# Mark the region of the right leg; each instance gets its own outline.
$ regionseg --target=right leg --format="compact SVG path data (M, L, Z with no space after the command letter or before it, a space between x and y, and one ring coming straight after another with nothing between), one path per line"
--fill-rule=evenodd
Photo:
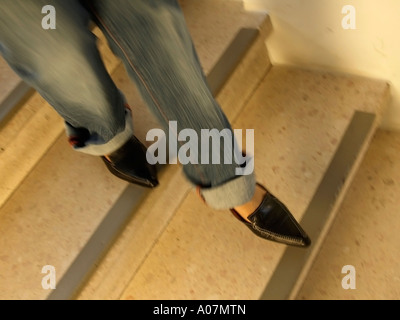
M73 142L76 149L83 152L96 155L103 155L111 153L127 142L132 135L132 120L130 114L124 107L124 99L107 72L100 57L96 44L96 38L88 28L90 15L78 0L2 0L0 14L0 53L16 73L25 81L38 91L46 100L65 120L68 134ZM47 15L42 13L42 8L46 5L53 5L56 11L56 29L42 29L42 19Z
M125 106L124 98L113 82L102 61L96 45L96 38L89 29L90 15L79 0L2 0L0 15L0 53L17 74L39 92L52 107L63 117L71 145L78 151L102 157L108 168L113 174L129 182L152 188L158 184L155 168L146 162L145 147L133 135L133 126L131 113ZM41 10L46 5L54 6L56 14L56 29L42 29L42 20L45 16Z

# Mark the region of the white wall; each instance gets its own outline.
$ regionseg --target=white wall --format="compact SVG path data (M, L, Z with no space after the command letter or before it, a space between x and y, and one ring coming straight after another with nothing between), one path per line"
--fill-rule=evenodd
M383 120L382 128L400 130L400 0L244 0L246 9L267 11L270 15L274 29L267 43L273 62L327 69L387 80L391 84L392 100L388 111ZM356 10L356 29L343 29L342 20L346 15L342 13L342 8L346 5L352 5Z

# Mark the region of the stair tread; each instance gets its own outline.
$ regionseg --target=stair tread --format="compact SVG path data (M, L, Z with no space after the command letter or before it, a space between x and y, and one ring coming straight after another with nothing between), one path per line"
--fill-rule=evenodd
M8 65L2 57L0 57L0 101L4 100L14 89L16 86L20 81L20 79L15 73Z
M306 300L400 300L400 290L398 274L398 262L400 258L400 253L398 249L400 221L398 216L400 205L398 197L400 193L400 132L378 129L361 165L343 201L342 205L321 249L301 288L297 299ZM344 290L340 283L346 273L341 276L342 268L347 265L354 266L356 273L356 290Z
M22 121L11 121L15 127L8 132L19 132L14 138L4 137L6 148L0 155L2 161L7 159L4 154L12 156L15 139L20 139L21 145L16 147L20 157L31 157L28 146L22 146L25 136L29 136L28 121L34 124L30 129L47 141L26 168L21 169L20 184L1 186L10 193L0 203L0 223L2 248L14 248L10 251L4 249L0 255L0 268L13 277L1 275L0 288L0 297L6 298L45 299L49 293L40 286L42 265L50 264L55 266L57 271L57 280L61 277L101 221L108 210L128 184L116 178L108 172L98 158L73 152L68 147L63 132L63 123L47 103L35 93L25 105L20 110L28 113L21 117ZM241 2L230 2L227 7L225 1L188 2L182 1L188 24L205 70L210 70L231 40L241 27L257 26L266 18L265 14L249 13L243 10ZM127 100L145 120L133 118L140 136L144 134L147 128L157 126L154 120L142 106L142 102L129 82L121 65L107 51L105 59L115 81L122 88L128 88ZM4 166L2 162L2 175L15 171L15 164ZM51 123L53 129L51 135L46 127L46 121ZM182 182L183 189L189 187ZM38 126L44 129L38 133ZM88 197L92 198L91 203L87 201ZM99 44L104 47L104 40ZM180 180L175 176L173 181ZM30 144L37 143L38 139Z
M239 28L258 28L266 20L266 13L262 12L249 12L244 10L242 1L206 0L199 1L181 0L180 3L186 17L186 21L205 72L207 75L233 38Z
M7 117L8 113L12 110L13 106L11 104L14 99L20 99L28 91L28 87L10 67L6 62L2 56L0 56L0 118L0 122L4 122Z
M258 180L264 184L290 208L296 218L300 220L326 169L355 110L360 109L367 112L381 113L388 97L388 84L382 81L281 66L274 66L234 123L235 128L255 128L255 163ZM120 299L259 299L285 250L285 246L257 238L226 211L209 210L192 191L186 197L140 268L134 274ZM130 249L134 252L137 244L132 243Z
M87 241L103 217L107 214L109 206L114 202L124 187L123 182L110 176L104 169L104 165L99 158L93 159L87 155L71 152L64 137L60 137L50 149L45 156L1 209L0 222L1 235L0 240L2 251L0 257L0 265L2 271L0 284L1 288L0 295L3 299L44 299L49 293L41 287L41 270L44 265L53 265L56 269L59 278ZM53 164L56 159L59 165ZM82 190L91 190L83 193Z

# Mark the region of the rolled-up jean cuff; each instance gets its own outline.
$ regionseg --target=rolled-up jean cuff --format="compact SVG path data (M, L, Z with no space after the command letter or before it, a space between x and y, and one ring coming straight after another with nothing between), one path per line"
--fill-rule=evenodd
M199 191L200 195L208 206L218 210L234 208L235 207L243 204L251 200L254 194L255 190L256 183L255 174L253 173L249 175L242 175L219 186L210 188L200 188Z
M133 125L131 112L128 109L125 116L125 129L110 140L106 143L102 144L88 144L83 147L74 148L74 150L84 153L96 156L100 156L107 155L115 151L121 147L132 137L133 133ZM68 124L67 126L67 134L68 132Z

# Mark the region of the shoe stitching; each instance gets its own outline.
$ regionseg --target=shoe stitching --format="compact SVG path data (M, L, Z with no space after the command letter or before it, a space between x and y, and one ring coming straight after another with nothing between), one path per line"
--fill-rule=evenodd
M293 244L294 243L303 244L306 242L302 239L301 239L294 237L287 236L276 233L266 230L260 228L254 223L251 224L249 224L251 227L262 235L264 235L268 236L273 240L277 239L282 240L287 240L286 244L287 243Z

